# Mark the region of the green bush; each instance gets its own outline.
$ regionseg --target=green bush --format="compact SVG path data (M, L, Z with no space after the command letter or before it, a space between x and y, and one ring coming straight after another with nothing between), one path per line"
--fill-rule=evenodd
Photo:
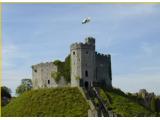
M52 79L53 77L56 82L57 83L58 83L61 77L61 76L60 72L53 72L55 73L51 73Z
M59 66L63 63L59 60L56 60L52 63Z
M61 76L62 78L62 75L65 79L67 83L68 82L69 84L70 80L70 55L69 55L64 59L66 60L64 62L59 61L61 60L56 60L52 63L56 65L57 65L58 69L58 72L54 74L55 73L51 73L51 75L55 80L55 77L57 82L58 82Z

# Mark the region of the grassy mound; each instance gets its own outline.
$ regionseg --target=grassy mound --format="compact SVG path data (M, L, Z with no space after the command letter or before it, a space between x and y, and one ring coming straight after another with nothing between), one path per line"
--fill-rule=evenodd
M79 88L54 88L50 89L42 89L34 90L27 92L16 98L7 105L6 107L2 108L2 116L49 116L87 116L88 114L89 105L88 104L78 89Z
M128 117L135 116L156 116L156 114L150 111L144 107L134 100L131 99L121 91L117 90L103 91L101 88L100 94L103 99L107 104L108 109L109 109L116 113L117 115L122 116Z

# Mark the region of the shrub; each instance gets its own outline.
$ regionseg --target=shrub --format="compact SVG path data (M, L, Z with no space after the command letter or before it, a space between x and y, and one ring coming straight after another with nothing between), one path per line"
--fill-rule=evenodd
M57 83L58 83L61 77L61 76L60 72L53 72L55 73L51 73L51 75L54 79L56 82Z
M66 60L64 62L59 61L61 60L56 60L52 63L55 64L58 68L58 72L54 74L55 73L51 73L51 76L58 82L61 76L62 77L63 76L67 83L68 82L69 84L70 80L70 55L68 55L65 59Z

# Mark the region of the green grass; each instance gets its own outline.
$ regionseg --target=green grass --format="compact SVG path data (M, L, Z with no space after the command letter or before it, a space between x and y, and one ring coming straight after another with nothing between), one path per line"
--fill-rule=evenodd
M101 94L102 98L106 101L109 108L110 110L111 108L113 112L114 112L120 116L128 117L139 116L155 116L155 113L152 112L147 109L135 101L127 97L127 95L126 95L122 92L117 92L117 90L105 91L101 90ZM110 100L105 100L108 98ZM104 96L106 95L106 97ZM105 92L105 95L104 94Z
M16 98L7 105L6 107L2 108L2 116L46 116L87 116L88 114L89 105L88 104L78 89L79 88L54 88L50 89L42 89L34 90L27 92Z

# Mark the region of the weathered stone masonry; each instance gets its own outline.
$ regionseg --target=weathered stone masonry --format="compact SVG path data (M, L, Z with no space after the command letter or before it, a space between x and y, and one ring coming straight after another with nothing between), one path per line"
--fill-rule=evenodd
M108 53L108 55L101 54L96 52L95 49L95 39L92 37L88 37L85 39L85 43L75 43L70 46L71 72L71 83L68 84L65 80L63 76L61 78L58 83L56 82L55 81L53 77L51 77L51 73L56 72L58 71L57 66L53 64L53 62L42 63L35 65L32 66L32 76L33 88L38 89L36 88L53 87L58 87L58 86L62 87L67 85L68 86L70 85L74 87L80 87L78 86L84 87L84 86L88 88L95 85L102 85L108 87L112 87L112 82L111 63L111 57Z
M53 72L57 72L58 71L57 67L58 68L57 66L52 63L54 62L48 62L46 63L42 63L35 65L32 66L32 78L33 88L35 89L40 88L51 87L55 87L59 86L62 87L67 85L67 83L62 76L61 78L58 83L57 83L51 75Z
M98 53L95 50L95 39L91 37L89 37L85 39L85 43L76 43L72 44L70 48L71 60L71 86L82 86L89 87L93 86L97 84L101 85L105 85L107 87L112 87L111 63L111 56ZM80 80L77 80L78 79Z

